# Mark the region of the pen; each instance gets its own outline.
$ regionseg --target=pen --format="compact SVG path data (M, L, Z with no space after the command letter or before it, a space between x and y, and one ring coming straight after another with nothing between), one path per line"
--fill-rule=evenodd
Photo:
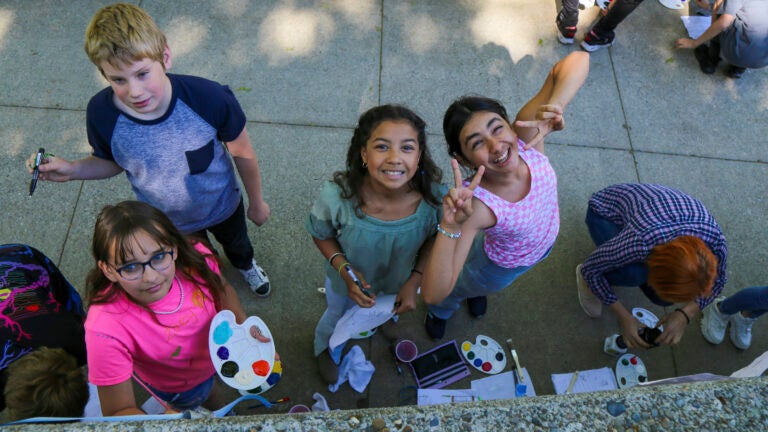
M398 362L395 343L390 346L396 368L396 369L399 375L402 375L402 370Z
M348 264L344 266L347 273L353 281L359 288L364 295L369 298L371 298L371 294L368 290L364 288L360 280L359 280L354 272Z
M32 178L30 182L29 192L29 196L32 196L35 190L39 176L39 166L41 163L44 156L45 149L40 147L36 155L33 169Z
M579 371L575 371L572 376L569 384L567 388L565 393L568 394L572 393L574 387L577 381L579 375Z

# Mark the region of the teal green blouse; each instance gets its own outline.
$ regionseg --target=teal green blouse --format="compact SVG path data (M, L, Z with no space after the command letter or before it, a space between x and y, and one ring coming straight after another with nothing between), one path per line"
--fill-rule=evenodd
M305 224L307 231L314 237L322 240L336 238L352 267L364 276L374 294L397 294L409 277L420 249L425 241L435 234L437 225L442 217L442 205L433 206L423 199L414 213L400 220L386 221L365 215L361 219L356 215L352 201L341 198L341 189L334 182L325 182L322 187L319 198L314 204ZM347 295L347 289L336 268L332 268L326 260L325 267L327 276L331 282L331 289L341 295ZM441 199L447 191L447 186L435 183L431 185L434 195Z

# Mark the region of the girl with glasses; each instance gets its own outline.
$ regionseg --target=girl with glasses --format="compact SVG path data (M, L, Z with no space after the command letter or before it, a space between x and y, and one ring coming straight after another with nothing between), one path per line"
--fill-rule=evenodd
M202 243L189 243L164 213L145 203L134 201L126 201L103 209L97 218L91 250L97 266L88 275L86 299L89 306L85 327L90 381L97 386L103 414L107 416L142 414L136 403L131 378L135 379L173 410L193 409L200 405L215 410L224 403L216 390L220 383L214 380L215 372L208 350L208 329L213 316L222 309L232 310L238 322L242 323L247 317L233 288L221 275L217 258ZM260 336L262 343L269 340Z

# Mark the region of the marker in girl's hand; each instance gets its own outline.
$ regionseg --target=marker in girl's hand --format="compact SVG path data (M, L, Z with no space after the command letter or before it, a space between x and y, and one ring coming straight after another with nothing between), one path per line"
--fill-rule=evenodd
M373 298L368 290L364 288L360 280L359 280L354 272L348 264L344 266L347 273L353 281L359 288L364 295L369 298Z

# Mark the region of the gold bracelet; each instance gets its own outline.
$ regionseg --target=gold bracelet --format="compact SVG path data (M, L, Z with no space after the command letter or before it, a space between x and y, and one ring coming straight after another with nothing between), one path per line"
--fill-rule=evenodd
M341 271L344 266L350 264L349 262L345 260L338 268L338 272L341 276Z

